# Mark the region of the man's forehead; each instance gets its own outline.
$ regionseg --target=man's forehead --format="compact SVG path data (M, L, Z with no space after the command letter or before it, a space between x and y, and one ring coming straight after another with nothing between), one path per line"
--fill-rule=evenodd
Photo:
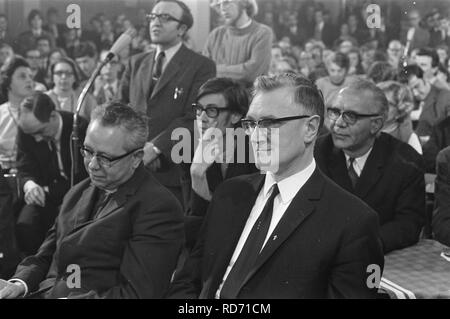
M365 92L357 91L345 88L339 91L333 100L332 105L334 107L338 107L342 108L346 110L356 110L362 108L364 103L361 103L361 99L368 100L370 99L370 95Z
M253 99L249 109L248 116L255 118L272 117L276 117L283 116L287 114L292 114L292 112L296 107L293 102L293 95L292 88L281 88L267 92L263 92L257 93Z
M183 10L181 8L177 3L168 1L162 1L155 5L152 11L154 13L166 13L170 14L174 16L181 17L182 13Z

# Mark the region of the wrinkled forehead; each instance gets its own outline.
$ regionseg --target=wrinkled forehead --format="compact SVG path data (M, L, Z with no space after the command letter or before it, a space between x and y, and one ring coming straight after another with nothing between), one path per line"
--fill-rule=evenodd
M369 105L371 100L371 95L364 91L357 91L350 88L343 88L337 93L331 103L332 107L338 108L342 110L348 111L352 111L364 113L365 109L370 107L366 106Z
M152 13L161 14L169 14L176 18L180 19L182 15L183 11L182 9L177 3L173 2L166 1L162 1L155 5L152 11Z

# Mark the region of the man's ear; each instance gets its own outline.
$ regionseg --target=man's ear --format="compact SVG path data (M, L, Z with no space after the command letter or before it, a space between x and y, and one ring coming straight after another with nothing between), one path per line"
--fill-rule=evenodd
M380 117L375 118L371 120L371 133L374 135L378 133L383 127L384 123L384 117L380 116Z
M178 33L179 37L183 38L182 37L187 33L187 26L184 24L180 24L178 28L178 29L180 32Z
M314 115L307 120L306 127L306 131L304 136L304 140L305 144L309 144L313 142L316 138L318 136L320 123L320 116L316 115Z

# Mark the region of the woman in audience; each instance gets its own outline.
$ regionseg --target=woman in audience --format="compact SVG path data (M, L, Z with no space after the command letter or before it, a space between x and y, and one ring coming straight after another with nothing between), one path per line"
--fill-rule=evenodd
M7 61L0 70L0 89L3 96L7 97L7 101L0 106L0 166L3 174L8 172L15 167L17 151L16 147L17 123L18 114L19 110L19 106L23 99L29 96L33 93L34 83L32 77L32 71L27 61L19 56L15 56Z
M420 154L422 154L422 149L420 141L415 132L414 134L410 113L414 109L413 94L407 86L398 82L392 81L387 81L385 82L381 82L377 85L385 94L389 104L388 118L386 120L383 128L383 132L387 133L410 145Z
M54 64L51 67L52 80L54 85L52 89L46 92L51 98L55 104L57 110L62 110L71 112L75 112L78 98L81 92L78 87L80 79L77 67L75 63L72 59L64 57ZM86 96L79 114L89 120L91 112L96 105L94 97L89 92Z
M364 71L361 64L361 59L359 51L357 48L352 48L348 53L347 55L349 59L349 66L348 75L359 75L364 74Z
M55 48L49 53L47 61L46 70L46 79L45 77L46 84L49 88L51 86L52 82L51 66L64 57L67 57L67 54L64 49L60 48Z

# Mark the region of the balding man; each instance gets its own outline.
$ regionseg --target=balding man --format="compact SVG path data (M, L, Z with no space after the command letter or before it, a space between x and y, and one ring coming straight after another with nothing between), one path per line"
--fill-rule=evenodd
M412 245L418 241L420 232L424 222L425 204L425 193L424 176L422 160L417 152L410 146L381 131L388 112L388 102L383 92L372 83L364 80L360 80L345 88L341 89L326 112L331 133L318 140L315 155L318 165L322 171L343 188L351 192L363 200L378 213L381 227L381 237L385 253Z

